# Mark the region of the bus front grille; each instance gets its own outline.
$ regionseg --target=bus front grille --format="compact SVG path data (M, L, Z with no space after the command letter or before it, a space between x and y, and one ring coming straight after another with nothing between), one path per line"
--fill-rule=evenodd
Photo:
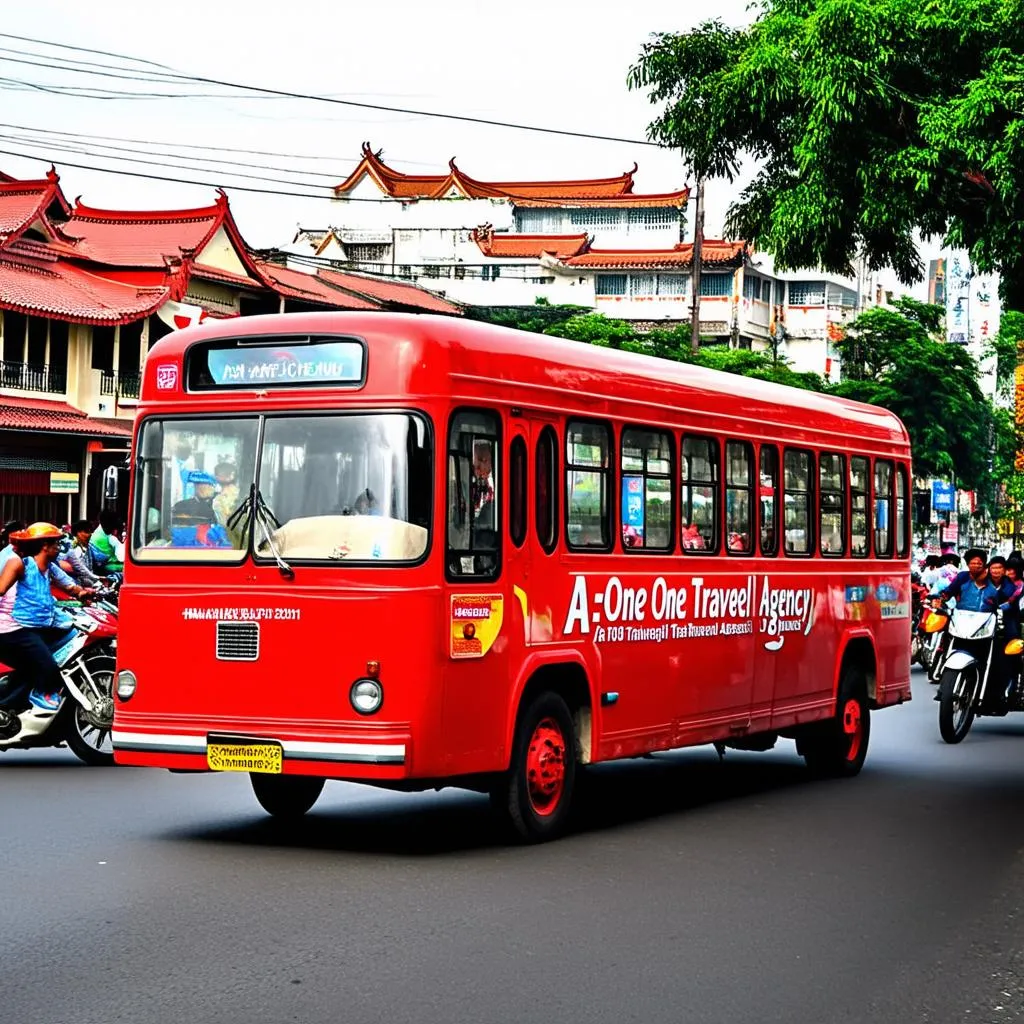
M236 661L258 661L260 642L259 622L230 622L217 621L216 626L216 656L217 660Z

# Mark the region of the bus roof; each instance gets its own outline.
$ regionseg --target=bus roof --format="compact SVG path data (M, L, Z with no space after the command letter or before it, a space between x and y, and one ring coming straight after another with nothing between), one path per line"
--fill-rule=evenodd
M821 435L856 446L856 442L877 442L909 456L909 439L901 420L888 410L829 395L673 361L469 320L420 314L340 312L334 313L294 313L223 320L168 334L153 345L146 359L141 404L181 403L238 407L260 389L210 391L186 396L180 383L184 376L183 358L191 346L211 340L281 336L348 335L367 340L368 358L366 385L358 397L450 394L484 401L487 395L523 407L563 412L568 393L593 416L618 416L615 404L651 410L643 418L657 423L657 409L674 412L673 420L686 412L730 420L741 430L740 424L784 427L793 432ZM343 391L355 398L351 388L271 389L264 395L267 407L301 404L306 407L329 405ZM157 380L158 370L166 371L173 366L175 386Z

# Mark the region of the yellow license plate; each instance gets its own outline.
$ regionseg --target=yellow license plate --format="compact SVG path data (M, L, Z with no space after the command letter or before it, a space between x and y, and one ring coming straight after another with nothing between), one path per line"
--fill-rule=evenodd
M265 774L281 774L283 752L280 744L268 743L239 744L235 743L209 743L207 750L207 761L209 768L215 771L234 772L249 772Z

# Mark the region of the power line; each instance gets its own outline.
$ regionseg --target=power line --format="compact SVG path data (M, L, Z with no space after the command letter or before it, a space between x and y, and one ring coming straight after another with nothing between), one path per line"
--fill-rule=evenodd
M545 127L436 111L427 111L358 101L239 83L205 76L172 73L154 72L159 78L213 85L271 96L312 101L392 113L449 120L544 134L661 148L657 142ZM137 76L119 74L112 71L90 71L83 68L58 68L68 72L94 75L102 77L123 78L147 81ZM81 47L67 47L82 52L89 52L131 61L131 56ZM0 32L0 36L39 43L55 47L65 47L66 44L35 40ZM40 66L55 70L53 65L39 64ZM18 60L14 58L0 58L0 60ZM18 62L29 64L34 62L22 60Z
M117 170L68 161L61 161L62 166L118 176L123 176L181 184L193 185L214 189L222 188L229 190L259 194L285 196L326 201L332 197L327 194L319 195L243 185L222 185L218 183L125 170ZM0 149L0 155L51 163L50 159L45 154L29 153ZM345 202L364 202L373 203L385 201L366 198L348 197Z
M242 167L249 169L279 171L286 173L295 169L280 166L260 164L215 157L207 157L147 150L106 144L102 142L95 142L95 148L145 156L161 156L173 160L191 161L196 163L217 164ZM80 133L52 133L46 130L27 129L32 135L10 135L0 136L16 143L48 146L60 146L87 145L91 139L103 139L103 136L90 136ZM337 173L321 172L303 169L302 173L320 177L336 182L340 179ZM107 156L103 153L90 153L83 150L82 155ZM0 123L0 128L17 127ZM86 143L77 143L75 139L85 139ZM142 140L122 140L126 141L137 141L143 145ZM311 183L311 187L324 187ZM187 147L206 149L207 147Z
M95 55L108 56L117 58L168 70L173 70L169 66L149 60L96 49L77 46L6 33L0 32L0 37L25 42L78 52L89 53Z
M121 157L81 147L69 142L49 141L39 140L18 136L7 135L0 133L0 140L14 144L45 145L49 150L113 160L124 159L131 163L166 168L176 166L162 161L145 159L144 156L132 155ZM189 167L180 168L186 171L209 171L239 178L297 187L307 187L313 189L328 189L329 185L292 179L276 178L264 175L250 174L239 170L213 168L209 169ZM155 157L162 154L148 154Z
M307 161L322 161L334 163L346 163L352 160L351 154L343 157L320 154L315 155L288 153L236 147L227 147L210 144L191 144L165 140L146 140L126 137L99 135L63 131L54 129L40 129L28 126L0 122L0 127L49 135L95 140L130 143L153 146L158 145L180 149L197 149L206 152L222 152L286 158ZM415 166L435 166L424 162L402 159L398 162Z

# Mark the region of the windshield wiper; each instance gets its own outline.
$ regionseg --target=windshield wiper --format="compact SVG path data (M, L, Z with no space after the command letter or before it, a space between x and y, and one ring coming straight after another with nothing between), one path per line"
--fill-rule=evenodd
M281 529L281 524L264 500L260 491L253 486L252 496L254 504L254 519L263 529L266 541L272 553L280 573L284 577L288 579L295 579L295 572L284 559L278 550L273 538L273 529Z
M268 506L254 482L250 487L248 498L231 514L227 522L227 528L231 529L245 521L247 526L257 524L262 527L264 538L271 551L281 575L289 579L295 579L295 573L279 552L272 536L273 530L281 528L281 524ZM254 551L256 545L254 537Z

